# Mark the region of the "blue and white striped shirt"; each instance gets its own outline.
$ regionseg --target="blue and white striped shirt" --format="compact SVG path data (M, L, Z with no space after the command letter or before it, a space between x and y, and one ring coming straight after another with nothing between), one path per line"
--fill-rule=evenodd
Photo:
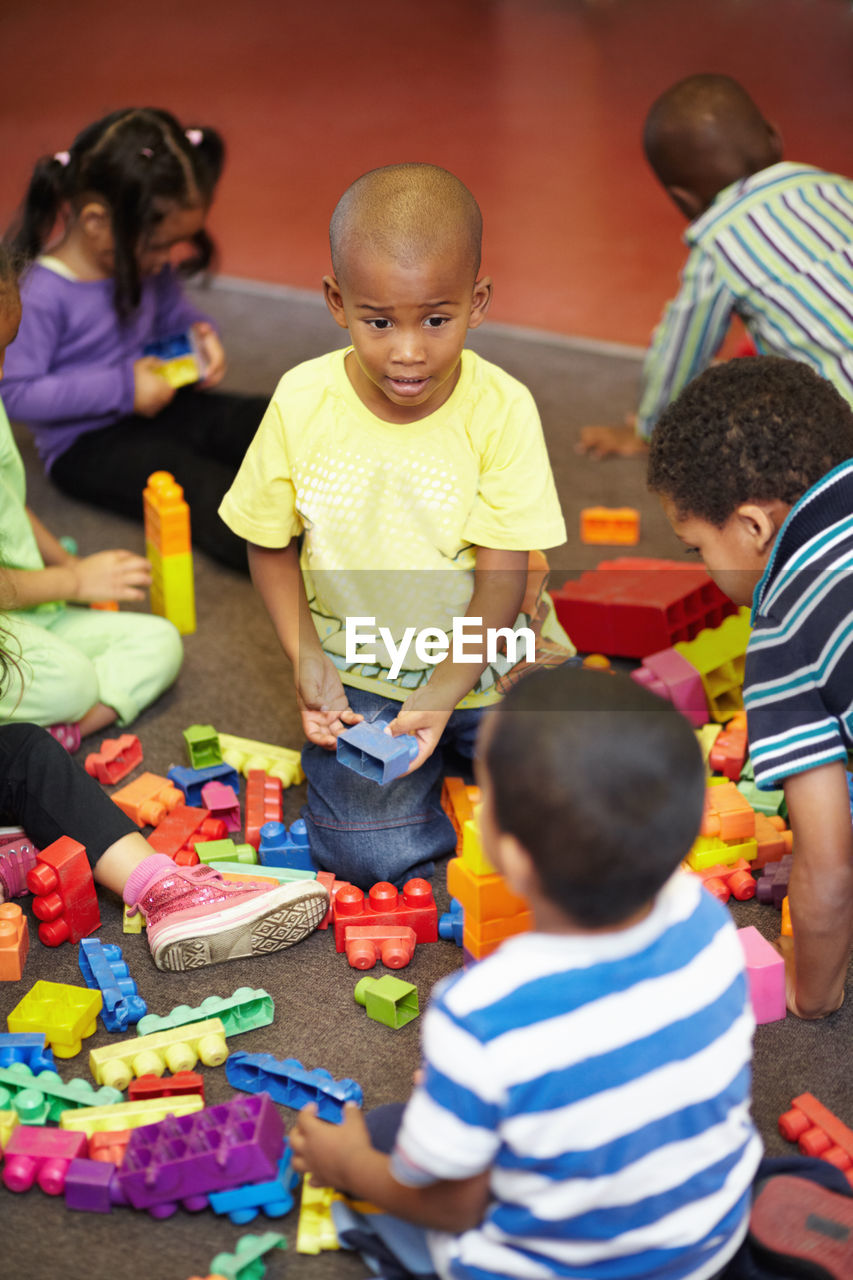
M804 494L789 512L754 596L751 637L748 644L744 676L744 704L747 711L750 751L759 788L772 789L788 776L836 761L845 761L853 745L853 459L835 468Z
M441 1276L469 1280L503 1277L702 1280L717 1273L736 1250L745 1232L751 1185L762 1147L749 1113L753 1021L737 934L728 913L694 878L678 872L662 890L647 918L627 930L591 935L525 934L507 941L494 955L436 988L423 1028L424 1079L407 1106L391 1163L396 1178L410 1185L470 1177L490 1168L491 1201L482 1224L458 1237L430 1233L432 1259Z
M684 236L690 250L677 297L667 307L652 340L644 368L644 388L638 412L638 432L648 437L660 413L694 377L706 368L724 340L733 313L742 317L760 353L805 361L853 403L853 180L803 165L783 162L769 167L722 190L707 211L692 222Z

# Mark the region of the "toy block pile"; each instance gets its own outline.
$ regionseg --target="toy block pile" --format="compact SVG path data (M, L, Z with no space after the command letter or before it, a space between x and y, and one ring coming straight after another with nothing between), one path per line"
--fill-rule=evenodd
M684 868L701 876L707 888L724 903L731 895L742 901L756 896L757 888L754 873L776 863L784 854L788 855L792 846L792 836L781 817L755 811L738 787L730 779L712 778L706 788L705 804L700 833L685 859ZM765 897L762 892L758 895L761 901L772 901L781 908L781 895L770 893Z
M168 618L182 635L194 633L196 626L194 587L189 508L183 496L183 490L170 473L161 470L152 474L143 493L144 523L146 554L153 568L150 594L152 613Z

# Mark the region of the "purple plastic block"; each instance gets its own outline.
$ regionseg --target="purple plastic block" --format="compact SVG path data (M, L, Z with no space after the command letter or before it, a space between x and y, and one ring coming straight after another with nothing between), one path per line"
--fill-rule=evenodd
M28 1191L36 1180L45 1194L58 1195L62 1193L69 1163L84 1153L87 1147L86 1135L81 1132L19 1125L12 1133L5 1147L2 1174L3 1183L12 1192Z
M336 753L338 762L383 786L405 773L418 751L417 739L412 735L391 736L385 732L385 722L360 722L343 731L337 738Z
M82 1158L75 1158L69 1163L65 1181L65 1202L69 1209L101 1213L110 1213L114 1203L121 1203L121 1197L115 1198L111 1192L111 1188L116 1171L116 1167L113 1163Z
M180 1204L191 1212L208 1206L207 1193L273 1178L284 1146L284 1123L267 1092L248 1098L236 1098L227 1103L181 1117L169 1116L158 1124L133 1129L118 1176L120 1188L135 1208L148 1208L155 1217L169 1217Z
M762 1024L786 1018L785 964L782 957L753 925L737 930L744 954L752 1006L757 1024Z
M781 910L782 902L788 891L788 886L793 860L793 854L785 854L780 860L766 863L762 870L762 876L757 880L756 897L759 902L765 904L772 904L777 910Z
M351 1100L360 1106L363 1100L362 1089L354 1080L347 1078L336 1081L329 1072L321 1068L307 1070L295 1059L279 1060L269 1054L252 1054L237 1052L229 1055L226 1064L226 1077L233 1087L251 1093L266 1089L279 1104L298 1110L310 1102L317 1105L319 1118L334 1123L341 1123L344 1105Z
M645 657L641 665L630 673L634 680L675 705L695 727L700 727L708 721L709 713L701 676L688 660L675 649L670 648Z
M208 810L213 818L217 818L225 822L227 832L240 831L242 823L239 799L234 787L215 780L204 785L201 790L202 807Z

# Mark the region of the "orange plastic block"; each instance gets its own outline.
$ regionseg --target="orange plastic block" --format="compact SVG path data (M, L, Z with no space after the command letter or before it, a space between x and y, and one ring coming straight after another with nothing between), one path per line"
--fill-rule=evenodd
M757 844L757 853L753 865L754 869L762 867L767 863L779 860L787 854L791 853L793 848L793 835L783 819L777 815L768 816L756 810L755 817L755 833Z
M478 787L465 784L460 777L446 777L443 784L441 800L442 807L453 825L457 838L456 852L461 855L464 823L474 817L474 805L479 802L480 795Z
M682 864L684 869L699 876L707 890L724 903L732 896L741 901L751 900L756 894L756 881L750 870L751 864L744 859L739 859L731 865L713 865L694 872L686 863Z
M29 944L28 922L20 906L12 903L2 903L0 907L0 981L16 981L21 979L28 952Z
M266 822L281 822L283 818L283 805L282 782L280 778L274 777L259 769L252 769L247 774L245 805L245 841L257 850L260 842L260 829Z
M160 824L167 814L179 805L184 803L184 794L167 779L149 772L145 772L132 782L113 794L112 798L127 815L141 827L147 825L156 826Z
M701 836L715 836L725 841L740 841L752 838L755 834L756 821L754 811L733 782L729 781L706 787L704 812L700 832Z
M33 912L42 923L37 930L39 939L44 945L57 946L66 941L76 942L92 933L101 923L94 881L84 847L68 837L62 837L38 854L37 862L27 875L27 887L34 896L32 904Z
M447 887L449 895L460 902L464 910L466 923L512 917L517 914L528 912L530 908L527 900L511 891L498 873L482 876L474 875L460 858L450 859L447 869Z
M184 499L182 489L169 472L159 471L148 477L148 483L143 493L145 539L156 547L163 556L178 554L191 550L190 520L189 506Z
M729 720L725 727L719 735L709 753L708 762L713 771L723 774L734 783L739 779L748 754L746 717L745 713L740 713Z
M91 1133L88 1138L88 1159L111 1163L120 1166L123 1160L125 1151L130 1139L131 1129L127 1129Z
M506 938L529 931L533 928L533 916L529 911L504 919L498 919L487 922L478 930L475 922L471 924L466 923L463 929L463 946L475 959L481 959L495 951Z
M119 738L102 740L100 752L87 755L85 762L86 772L104 785L113 785L131 773L136 766L142 762L143 757L141 745L137 736L132 734L123 734Z
M582 542L586 544L619 545L637 545L640 535L639 524L640 518L638 510L629 507L613 508L599 506L581 509L580 518L580 537Z
M793 1099L791 1110L781 1116L778 1123L780 1132L787 1141L796 1141L803 1155L825 1159L843 1172L853 1187L853 1132L810 1093L803 1093Z

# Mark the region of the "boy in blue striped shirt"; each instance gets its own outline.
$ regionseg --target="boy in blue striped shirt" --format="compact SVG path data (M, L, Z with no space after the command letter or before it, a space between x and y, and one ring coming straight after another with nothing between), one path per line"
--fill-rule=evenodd
M648 162L664 189L690 223L684 238L690 250L677 297L669 303L652 339L643 370L643 388L635 426L584 428L579 449L597 455L644 451L657 417L688 383L707 367L725 339L733 314L741 317L759 352L803 361L827 378L850 403L853 398L853 180L803 164L782 161L782 140L740 84L724 75L694 75L673 85L655 101L645 121L644 146Z
M769 357L735 360L706 371L664 412L652 434L648 478L680 540L701 555L714 581L739 605L752 605L752 632L746 653L744 697L755 780L763 790L783 786L793 833L794 860L789 889L796 972L788 975L788 1008L803 1017L818 1019L841 1005L853 938L853 840L847 770L848 753L853 744L853 410L829 383L802 363Z
M555 1277L613 1280L708 1280L719 1275L743 1241L761 1144L749 1112L753 1021L737 934L727 911L691 876L676 871L701 822L705 772L692 728L674 708L621 675L565 667L527 676L483 722L476 765L482 791L481 836L486 854L514 891L529 899L536 923L532 932L508 939L493 955L437 985L422 1030L423 1067L389 1155L376 1148L359 1109L347 1108L342 1126L321 1123L308 1107L291 1134L295 1168L386 1211L362 1216L360 1229L383 1234L387 1252L404 1261L402 1273L385 1254L382 1274L479 1280Z

